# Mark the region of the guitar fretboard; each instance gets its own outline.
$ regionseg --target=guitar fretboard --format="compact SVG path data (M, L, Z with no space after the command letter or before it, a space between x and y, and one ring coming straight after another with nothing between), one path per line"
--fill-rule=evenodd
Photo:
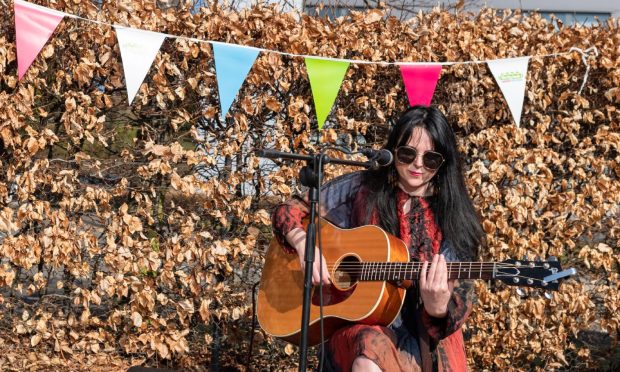
M359 280L364 281L377 281L418 280L422 269L423 263L419 262L400 263L384 262L365 262L352 265L350 264L340 270L359 275ZM498 270L507 269L512 269L514 266L493 262L449 262L447 265L449 279L482 279L487 280L495 278Z

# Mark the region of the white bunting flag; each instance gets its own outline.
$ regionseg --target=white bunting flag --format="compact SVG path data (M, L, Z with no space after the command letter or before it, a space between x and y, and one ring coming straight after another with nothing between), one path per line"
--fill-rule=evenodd
M165 34L158 33L136 29L115 26L115 29L120 49L127 89L128 99L128 103L131 104L152 64L166 36Z
M516 125L519 127L524 99L528 63L530 57L524 57L486 61L506 100Z

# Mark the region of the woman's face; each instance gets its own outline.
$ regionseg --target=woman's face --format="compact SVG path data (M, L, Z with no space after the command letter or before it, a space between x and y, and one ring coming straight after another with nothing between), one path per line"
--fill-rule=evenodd
M428 195L428 191L429 183L432 178L437 172L437 170L432 171L423 166L422 155L427 151L434 151L434 145L430 136L426 129L419 127L415 127L406 145L417 149L417 155L414 161L409 164L403 164L396 159L394 163L397 171L400 183L404 190L411 195L422 196Z

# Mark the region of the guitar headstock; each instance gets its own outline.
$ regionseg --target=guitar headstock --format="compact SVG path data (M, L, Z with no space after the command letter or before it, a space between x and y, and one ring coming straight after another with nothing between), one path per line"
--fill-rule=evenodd
M577 273L574 267L563 271L559 261L553 257L546 261L533 261L509 259L498 263L495 268L494 277L500 280L508 285L539 288L547 290L558 290L561 281Z

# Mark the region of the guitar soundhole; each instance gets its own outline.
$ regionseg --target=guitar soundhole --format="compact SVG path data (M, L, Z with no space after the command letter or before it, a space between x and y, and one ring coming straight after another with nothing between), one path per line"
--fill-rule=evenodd
M353 286L358 282L361 268L360 262L358 258L353 256L348 256L343 259L339 264L334 273L334 282L337 287L342 290L345 290Z
M327 286L323 286L323 305L326 306L335 305L344 301L353 294L360 274L361 267L359 259L356 257L350 256L344 258L333 272L332 283ZM311 301L314 306L319 306L321 302L319 287L315 286Z

